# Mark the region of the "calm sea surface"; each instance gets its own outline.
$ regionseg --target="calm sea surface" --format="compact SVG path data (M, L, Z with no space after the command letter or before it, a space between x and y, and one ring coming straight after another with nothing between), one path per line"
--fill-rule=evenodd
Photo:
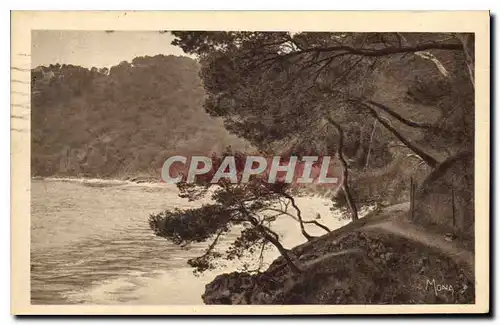
M169 208L195 207L199 204L179 198L175 186L160 184L138 184L121 181L87 180L64 180L48 179L31 181L31 301L35 304L202 304L201 296L205 285L218 274L236 270L242 265L236 262L200 276L193 275L192 270L185 262L198 254L207 246L202 244L183 248L170 244L167 240L154 236L148 225L147 219L150 213L156 213ZM320 198L306 197L297 199L305 218L312 219L320 212L323 223L334 229L346 223L329 211L329 200ZM291 247L304 241L294 220L285 216L272 228L280 234L286 247ZM223 238L222 245L227 246L238 235L236 231ZM266 253L266 262L272 261L277 255L274 249ZM325 232L313 226L308 228L311 233L319 235Z

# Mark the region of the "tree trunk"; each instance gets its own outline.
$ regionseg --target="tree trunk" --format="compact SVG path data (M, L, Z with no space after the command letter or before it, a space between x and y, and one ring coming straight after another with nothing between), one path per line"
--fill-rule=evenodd
M373 125L371 134L370 139L369 146L367 154L364 168L367 169L369 164L369 160L371 152L372 145L373 139L376 129L377 120L375 118Z
M401 115L394 111L388 107L380 103L370 100L366 102L371 105L375 106L384 111L396 119L400 122L408 126L417 128L430 129L435 129L436 127L431 123L418 122L405 118Z
M469 76L472 85L475 89L475 70L474 66L475 62L475 53L474 34L455 34L462 44Z
M392 125L382 118L379 115L375 110L375 109L371 107L366 104L362 104L365 108L369 109L370 113L388 130L399 140L406 146L416 154L422 158L430 167L435 168L440 162L429 154L424 151L415 144L413 144L410 140L406 138L395 128Z
M276 234L271 230L265 226L261 225L261 231L266 239L270 242L277 248L281 255L283 257L294 274L301 274L302 272L298 266L294 263L288 253L288 250L283 247L279 241Z
M260 231L264 238L273 244L278 250L282 257L283 257L294 274L301 274L302 272L299 267L295 264L289 255L288 250L283 247L279 241L278 235L268 228L258 222L255 218L251 216L246 209L242 206L242 212L246 217L248 221Z
M343 168L343 172L342 187L348 205L351 212L353 221L358 220L358 212L349 188L348 181L348 165L343 155L344 140L344 136L343 131L340 125L335 121L331 118L327 116L327 121L335 127L339 135L339 140L337 150L337 155L341 163Z

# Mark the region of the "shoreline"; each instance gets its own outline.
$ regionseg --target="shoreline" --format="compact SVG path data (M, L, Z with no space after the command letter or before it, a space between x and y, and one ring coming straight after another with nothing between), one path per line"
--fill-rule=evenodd
M159 180L158 180L153 177L149 177L143 176L118 178L94 177L88 177L66 176L32 176L30 180L40 180L68 182L118 182L135 183L133 184L149 183L154 184L152 183L164 184Z

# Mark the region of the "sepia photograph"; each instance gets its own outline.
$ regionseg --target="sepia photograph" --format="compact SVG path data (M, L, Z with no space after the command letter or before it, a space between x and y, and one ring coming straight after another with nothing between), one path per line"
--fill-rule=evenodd
M244 305L276 307L264 313L487 313L489 309L489 12L408 13L340 12L317 16L320 23L296 22L302 13L277 13L275 22L261 24L266 13L184 13L169 21L174 14L155 12L84 12L76 25L70 25L72 12L13 13L13 33L19 33L11 48L12 217L12 259L13 310L22 313L143 313L137 307L151 306L151 314L194 313L257 313L259 309L239 309ZM215 17L222 17L218 23L202 25ZM356 27L356 15L368 18Z

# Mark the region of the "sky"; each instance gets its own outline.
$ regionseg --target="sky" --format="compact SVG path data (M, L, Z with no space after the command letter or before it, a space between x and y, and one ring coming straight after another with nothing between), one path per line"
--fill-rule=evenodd
M170 44L174 37L169 33L160 33L156 31L116 31L112 32L100 31L75 31L33 30L32 35L32 41L31 64L32 68L42 65L57 64L71 64L89 68L94 67L101 68L114 66L123 61L129 61L138 56L153 56L158 54L171 55L185 55L181 49Z

